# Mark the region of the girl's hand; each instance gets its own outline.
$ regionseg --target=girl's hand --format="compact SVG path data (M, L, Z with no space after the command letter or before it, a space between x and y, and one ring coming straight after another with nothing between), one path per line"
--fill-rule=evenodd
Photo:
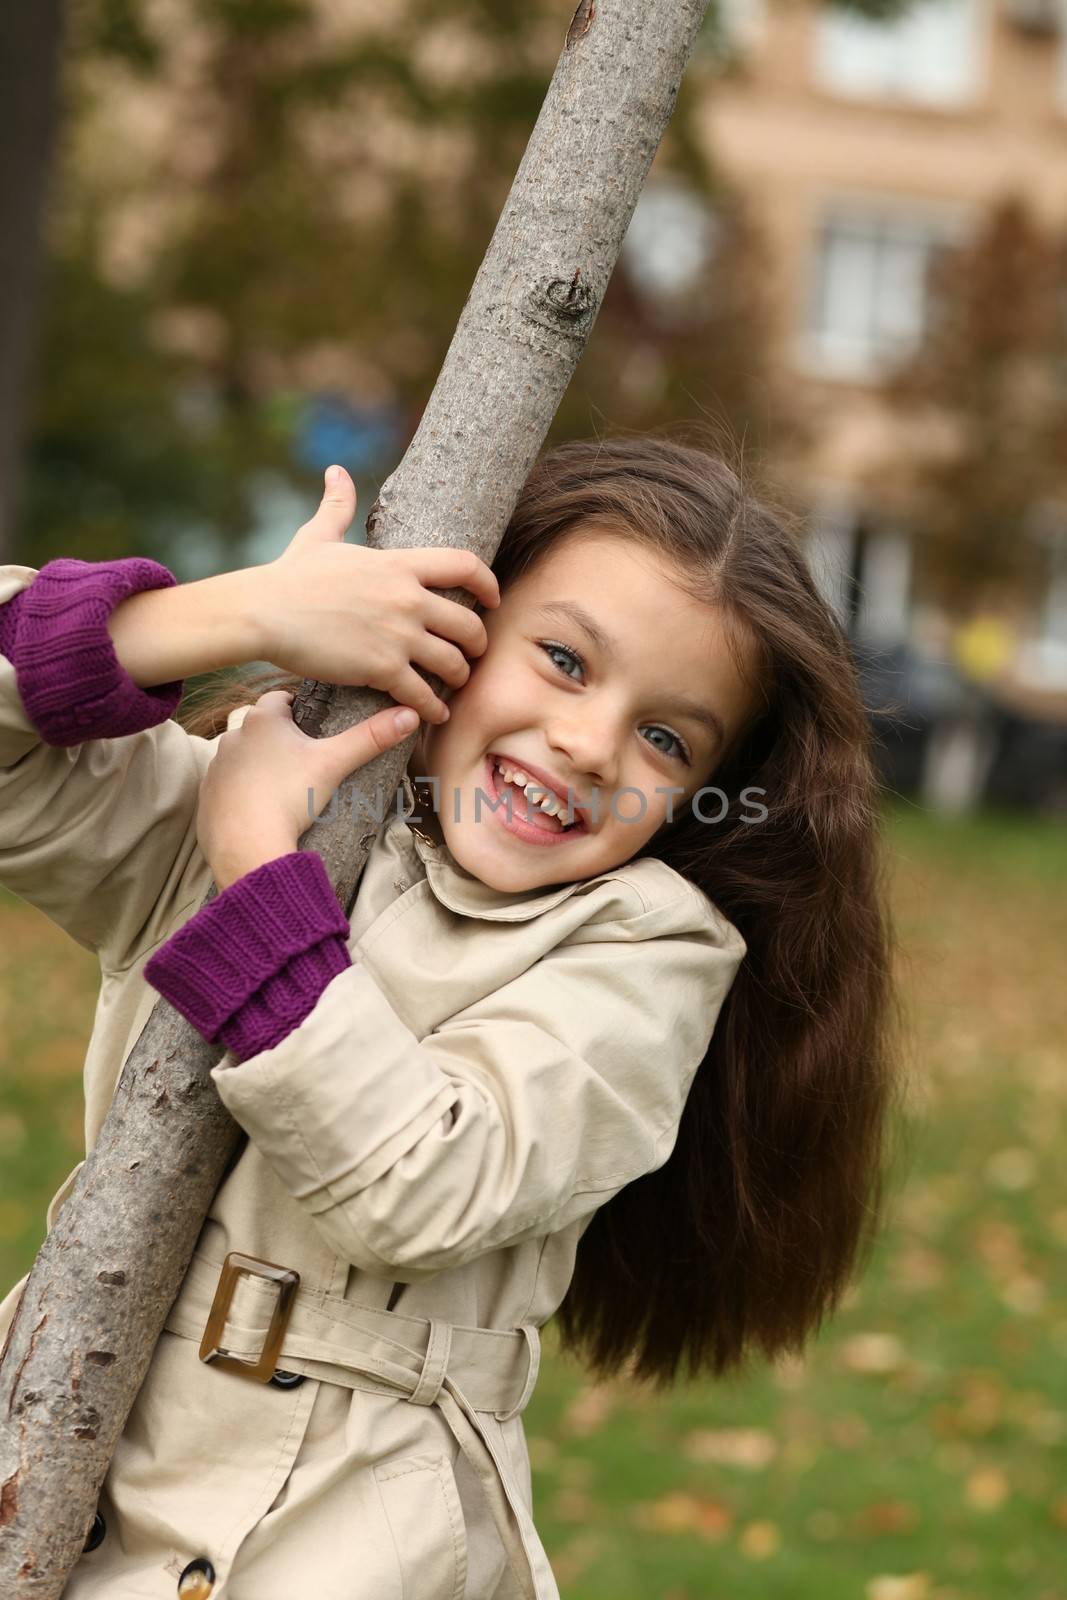
M305 734L291 718L292 692L279 689L264 694L245 714L241 725L224 732L199 788L197 838L220 892L237 878L266 861L294 851L301 836L328 805L337 787L352 773L410 735L420 720L411 708L388 708L336 736L316 739ZM309 810L308 789L313 789L314 817ZM408 726L397 725L407 715Z
M413 667L417 663L457 689L467 681L471 668L465 656L481 656L489 642L481 618L465 606L430 592L430 588L467 588L486 607L500 604L496 575L473 552L451 548L417 548L382 551L342 542L356 510L355 485L343 468L338 467L314 517L299 530L281 556L257 569L259 619L268 658L283 669L326 682L373 687L416 709L424 721L444 722L448 708Z

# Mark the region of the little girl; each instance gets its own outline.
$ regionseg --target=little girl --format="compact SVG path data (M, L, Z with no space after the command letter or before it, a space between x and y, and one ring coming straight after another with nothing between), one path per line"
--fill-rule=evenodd
M99 955L103 985L86 1062L86 1150L93 1147L123 1065L161 994L224 1052L211 1076L246 1136L220 1185L119 1445L66 1593L71 1599L555 1600L558 1591L535 1527L522 1413L536 1383L540 1328L555 1314L563 1344L601 1378L620 1372L658 1386L798 1350L835 1305L874 1237L895 1079L889 961L870 738L846 637L814 585L793 532L714 454L651 438L573 443L545 456L528 481L492 567L459 550L374 551L342 542L356 503L344 472L277 562L185 586L149 559L0 567L0 880ZM398 806L386 810L347 917L318 856L298 841L347 775L405 736L391 708L331 740L311 740L293 723L290 698L304 676L380 687L424 720ZM234 683L175 722L184 676L260 657L284 671ZM432 591L463 586L479 602L474 612ZM0 1307L0 1335L16 1314L21 1282ZM414 667L440 676L447 706ZM50 1203L49 1227L77 1172Z

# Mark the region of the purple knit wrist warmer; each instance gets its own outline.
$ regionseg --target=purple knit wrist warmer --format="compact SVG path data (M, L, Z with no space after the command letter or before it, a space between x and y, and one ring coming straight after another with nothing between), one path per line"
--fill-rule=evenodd
M21 590L0 606L0 654L14 664L15 660L15 643L17 631L17 619L27 590Z
M143 976L211 1043L219 1039L242 1060L279 1042L310 1013L326 985L351 963L347 945L350 923L339 905L321 856L310 850L294 852L265 863L231 884L192 916L146 963Z
M183 680L146 688L136 685L120 663L106 625L110 613L124 598L139 591L176 585L176 578L165 566L149 558L133 557L93 564L69 557L46 562L29 586L0 607L0 650L14 665L18 692L28 717L46 745L73 746L92 739L124 736L167 721L182 700Z
M319 855L309 850L270 861L238 881L197 912L146 964L144 977L209 1040L220 1039L241 1061L278 1043L311 1012L325 986L351 963L347 946L349 928ZM111 611L131 593L176 584L168 568L148 558L135 557L94 564L64 557L43 565L31 584L0 606L0 651L15 667L16 685L28 718L46 745L65 746L135 733L168 720L181 700L183 680L142 689L122 668L106 625Z

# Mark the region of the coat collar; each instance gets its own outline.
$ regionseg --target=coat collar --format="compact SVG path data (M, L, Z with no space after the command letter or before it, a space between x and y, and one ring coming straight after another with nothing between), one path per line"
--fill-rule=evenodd
M489 920L513 922L531 919L561 902L575 892L581 880L557 886L520 892L495 890L461 867L444 845L438 844L410 822L394 813L387 822L387 833L395 835L401 847L414 851L422 862L431 891L440 903L457 914ZM418 806L410 780L405 773L401 780L408 814L417 814Z

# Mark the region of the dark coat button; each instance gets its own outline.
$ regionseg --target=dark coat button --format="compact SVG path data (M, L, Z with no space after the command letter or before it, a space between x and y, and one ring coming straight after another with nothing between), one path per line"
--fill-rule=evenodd
M211 1562L205 1557L195 1559L184 1568L178 1580L177 1593L181 1600L208 1600L215 1584L215 1570Z
M93 1522L83 1549L83 1553L87 1553L96 1549L102 1542L106 1533L106 1525L103 1517L98 1511L94 1516Z
M281 1369L276 1369L272 1377L268 1380L269 1384L280 1388L289 1389L297 1387L305 1381L306 1374L286 1371Z

